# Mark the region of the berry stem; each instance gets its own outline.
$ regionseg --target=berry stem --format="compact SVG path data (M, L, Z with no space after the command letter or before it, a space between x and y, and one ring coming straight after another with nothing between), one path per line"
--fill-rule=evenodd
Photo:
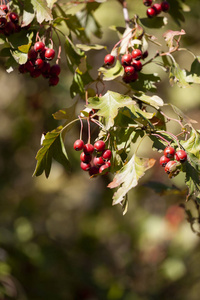
M78 117L80 121L81 126L80 135L80 140L82 140L83 124L83 122L80 116L78 116Z
M170 145L170 142L166 139L160 135L155 133L151 133L150 135L156 136L167 143L167 145Z
M183 129L184 127L181 121L170 117L165 114L164 112L160 111L160 112L167 120L177 122Z

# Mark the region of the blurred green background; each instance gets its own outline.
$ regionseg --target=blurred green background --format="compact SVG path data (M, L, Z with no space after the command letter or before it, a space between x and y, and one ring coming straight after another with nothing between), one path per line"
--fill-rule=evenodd
M0 72L0 199L0 299L35 300L79 300L83 299L92 300L170 300L199 300L200 288L200 246L199 239L191 230L183 211L178 205L184 202L185 196L184 178L180 175L171 181L167 177L157 162L153 169L148 171L137 188L129 193L129 211L124 217L120 206L112 206L112 191L105 188L112 178L108 176L91 179L79 168L79 154L73 152L73 143L79 136L79 127L75 128L66 137L66 146L72 165L73 172L67 176L62 166L54 162L49 180L43 175L37 178L32 177L36 162L35 155L40 146L40 139L42 132L54 129L59 123L53 119L52 114L61 108L71 106L74 102L69 95L69 88L72 77L66 66L64 55L60 82L57 87L49 88L43 78L33 79L25 75L18 74L17 70L9 74L5 72L2 60ZM200 121L200 112L199 86L193 86L189 90L170 86L165 74L160 72L163 82L158 85L158 94L165 101L176 105L192 118ZM117 1L111 0L99 7L95 14L99 22L103 27L103 39L99 41L92 37L92 42L108 45L109 51L117 41L117 37L108 27L112 25L125 26L121 8ZM199 1L191 0L185 2L191 6L191 11L184 14L187 21L181 25L188 35L182 38L182 46L187 47L199 56L200 42L200 27ZM89 61L93 68L91 72L96 76L96 71L102 64L105 51L90 51ZM133 1L127 0L130 16L137 14L144 17L146 8L142 5L142 1ZM151 187L151 182L157 180L172 187L164 193L155 192ZM153 152L150 143L145 143L141 150L141 155L158 159L160 155ZM177 58L182 68L189 68L192 61L191 55L182 53ZM171 20L169 29L176 30L181 29ZM110 82L107 88L116 89ZM153 55L154 47L149 52ZM187 206L192 209L192 203Z

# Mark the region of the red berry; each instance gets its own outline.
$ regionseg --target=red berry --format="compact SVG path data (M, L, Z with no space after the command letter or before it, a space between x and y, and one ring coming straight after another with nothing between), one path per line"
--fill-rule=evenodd
M129 76L134 74L135 72L135 68L132 66L126 66L124 69L125 74Z
M165 148L164 151L164 155L168 158L173 158L175 154L175 149L173 147L169 146Z
M76 151L79 151L83 149L84 145L84 144L83 140L78 139L78 140L75 141L73 146Z
M142 68L142 64L140 60L134 60L136 59L132 60L131 66L132 65L133 66L135 70L139 72L139 70L140 72Z
M49 86L56 86L57 85L59 81L59 77L57 76L53 76L49 78Z
M35 48L31 48L28 53L28 59L32 60L36 60L37 58L38 53L33 49Z
M99 173L99 168L94 166L90 168L89 171L89 175L91 176L95 175Z
M0 29L6 28L5 27L7 23L7 19L4 17L0 17Z
M47 48L45 52L45 59L50 60L52 60L55 56L55 50L51 48Z
M126 66L131 64L132 58L131 54L124 54L121 59L121 62L123 66Z
M88 154L92 154L94 150L94 146L91 144L85 144L83 148L84 153Z
M61 70L59 65L58 64L54 64L56 65L51 66L50 70L49 74L50 72L50 76L54 75L58 76L60 74Z
M45 48L39 53L41 59L45 60L45 53L47 49L47 47L43 47Z
M94 157L93 162L95 166L100 166L104 164L105 164L105 163L102 157L101 156L99 157Z
M152 2L152 0L143 0L143 4L146 6L151 6Z
M142 51L139 49L134 49L131 54L133 59L137 60L141 59L142 55Z
M105 148L105 142L101 140L100 140L96 142L95 141L94 148L95 150L99 152L103 151Z
M160 165L163 167L165 167L165 165L171 160L164 155L162 157L161 155L160 161Z
M40 76L41 74L41 70L39 69L35 69L31 71L30 72L30 76L34 78L36 78Z
M21 74L23 74L27 72L25 65L26 64L21 64L23 65L19 65L18 70Z
M39 69L43 69L42 68L44 64L44 61L40 58L39 58L35 60L35 67Z
M112 155L112 154L111 150L107 149L103 151L102 156L104 160L108 160L111 159Z
M156 16L156 12L154 8L151 7L147 9L147 13L146 11L148 17L151 18L155 17Z
M102 165L99 169L99 172L100 174L104 172L105 170L109 169L109 166L106 164ZM108 173L107 171L104 175L108 174Z
M26 65L24 65L26 70L29 72L33 72L34 70L34 63L32 61L28 60L25 64Z
M45 47L44 43L40 41L41 42L36 42L34 46L34 50L37 52L42 52L43 51Z
M106 162L105 165L107 165L109 168L111 165L111 164L110 160Z
M81 165L82 170L87 171L89 171L90 167L91 169L91 165L92 164L88 163L81 162L80 167Z
M138 74L136 71L134 74L130 75L124 74L124 76L122 78L125 83L129 83L134 82L138 79Z
M109 54L107 54L104 59L104 63L109 66L113 65L115 58L113 55Z
M49 78L49 74L51 66L50 65L48 62L44 61L44 63L41 69L42 73L42 75L46 75L43 77L48 78Z
M186 161L187 159L187 153L183 150L178 150L175 155L176 160L181 162L182 163Z
M12 12L8 14L8 18L9 18L11 22L16 23L18 23L19 19L19 17L16 13Z
M13 22L9 21L8 20L4 29L4 31L5 35L9 35L15 32L15 24Z
M156 12L156 15L160 14L162 11L162 7L160 3L156 3L152 6L153 10L154 8Z
M7 14L8 13L8 9L7 5L0 5L0 9L6 13Z
M83 151L80 156L80 160L83 162L88 163L92 160L92 156L89 154L85 154Z
M161 4L162 11L164 12L168 12L170 8L170 4L166 1L163 1Z
M144 58L148 57L148 51L146 50L142 55L142 59L146 59Z
M175 171L175 165L178 164L174 161L170 161L166 164L165 168L165 172L169 174L170 173L173 171Z

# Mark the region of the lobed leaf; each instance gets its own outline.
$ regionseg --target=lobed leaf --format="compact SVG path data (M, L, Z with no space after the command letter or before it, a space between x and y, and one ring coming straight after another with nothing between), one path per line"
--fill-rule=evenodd
M97 70L103 74L103 80L108 81L113 80L118 77L121 76L123 76L124 72L124 69L119 60L117 60L115 66L111 68L106 68L102 67Z

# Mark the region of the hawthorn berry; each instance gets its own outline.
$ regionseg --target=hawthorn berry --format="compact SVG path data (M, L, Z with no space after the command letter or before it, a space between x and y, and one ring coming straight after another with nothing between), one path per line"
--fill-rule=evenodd
M156 3L152 6L153 10L154 8L156 12L156 15L160 14L162 11L162 7L160 3Z
M21 64L23 65L19 65L18 70L21 74L23 74L27 72L25 65L26 64Z
M8 14L8 18L9 18L11 22L16 23L18 23L19 19L18 13L17 15L15 12L12 12Z
M47 49L47 47L42 48L44 49L39 53L41 59L45 60L45 53Z
M104 160L108 160L111 159L112 155L112 154L111 150L107 149L103 151L102 156Z
M39 58L35 60L35 67L39 69L43 69L42 68L44 64L44 61L40 58Z
M125 83L129 83L134 82L138 79L138 73L136 72L131 75L124 74L124 76L122 78Z
M154 8L153 7L149 7L151 8L148 8L146 13L149 18L152 18L156 16L156 12Z
M37 52L42 52L44 50L45 46L43 42L39 41L40 42L36 42L34 46L34 50Z
M30 71L30 76L34 78L35 78L39 77L42 73L40 69L32 69L34 70Z
M170 6L169 2L165 1L164 0L161 4L162 11L164 12L168 12L170 8Z
M106 65L110 66L113 65L115 58L113 55L109 54L107 54L104 59L105 66Z
M99 173L99 168L94 166L90 168L89 171L89 175L91 176L95 175Z
M99 141L95 142L94 146L94 150L99 151L97 152L102 152L105 148L105 142L101 140L97 140Z
M135 72L135 68L132 66L126 66L124 69L125 74L129 76L133 75Z
M102 165L99 169L99 173L101 174L102 173L109 168L108 164L106 164ZM104 175L108 174L108 173L107 171Z
M104 164L105 164L105 163L102 157L101 156L99 157L94 157L93 162L95 166L100 166Z
M31 60L36 60L37 58L38 53L33 49L35 48L31 48L28 53L28 59Z
M41 69L42 73L42 74L45 78L49 78L49 75L51 74L49 74L51 67L49 63L45 61L44 62L44 63Z
M0 17L0 29L6 28L5 27L7 23L7 19L4 17Z
M160 161L159 161L161 166L163 167L167 166L165 165L171 160L169 158L164 155L162 157L161 155Z
M124 54L121 59L121 62L123 66L127 66L131 64L132 58L131 54L130 53L128 54Z
M85 144L83 148L84 153L88 154L92 154L94 150L94 146L91 144Z
M57 85L59 81L59 77L55 75L49 78L49 86L56 86Z
M9 35L15 32L15 24L13 22L9 21L8 20L4 29L4 31L5 35Z
M52 60L55 56L55 50L51 48L47 48L45 52L45 59L48 60Z
M83 151L80 156L80 160L85 163L89 163L92 159L92 156L89 154L85 154Z
M175 166L177 163L176 162L172 160L173 161L169 161L165 166L165 171L168 175L169 174L173 171L175 170L175 168L174 170ZM174 165L174 168L173 167Z
M0 9L6 13L7 14L8 13L8 9L7 5L0 5Z
M142 55L142 51L139 49L134 49L131 54L133 59L137 60L141 59Z
M142 68L142 64L140 60L137 60L133 59L131 63L131 64L134 68L135 70L139 72L139 70L140 72Z
M90 163L86 163L82 162L80 164L82 170L87 171L91 168L91 164Z
M143 4L146 6L151 6L152 4L152 0L143 0Z
M26 70L29 72L33 72L34 70L34 63L32 61L28 60L25 64L26 65L24 65Z
M75 141L73 146L76 151L79 151L83 149L84 145L84 144L83 140L79 139Z
M111 166L111 163L109 159L105 164L106 165L109 167Z
M183 150L178 150L177 152L176 150L175 157L176 160L181 162L182 163L186 161L187 159L187 153Z
M169 146L165 148L164 151L164 155L168 158L173 158L175 154L175 149L173 147Z
M59 76L58 75L60 74L61 70L59 65L57 64L53 64L55 65L51 66L49 73L50 73L50 76L55 75Z
M142 55L142 59L146 59L144 58L148 57L148 51L146 50Z

